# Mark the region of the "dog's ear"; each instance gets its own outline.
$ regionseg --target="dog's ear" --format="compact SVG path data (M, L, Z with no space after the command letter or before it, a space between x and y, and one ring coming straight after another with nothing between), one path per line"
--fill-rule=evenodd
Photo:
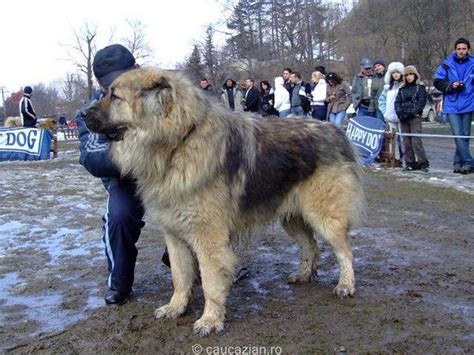
M168 80L162 76L143 88L142 87L141 93L142 99L145 104L144 106L145 110L148 114L153 114L159 116L166 116L169 112L171 106L172 98L172 88Z
M161 77L157 80L152 82L141 90L141 95L143 96L147 96L151 93L153 93L157 94L166 89L171 89L171 86L168 81L163 77Z

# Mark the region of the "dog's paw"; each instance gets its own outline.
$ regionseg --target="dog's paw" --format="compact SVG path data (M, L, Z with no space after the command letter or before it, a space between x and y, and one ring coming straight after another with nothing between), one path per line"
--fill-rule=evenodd
M311 278L312 274L310 273L306 273L294 272L289 275L287 281L289 284L300 283L307 283L311 281Z
M348 296L353 296L355 292L355 288L353 284L338 284L334 289L332 293L342 299Z
M157 308L154 312L154 314L157 319L166 318L170 319L174 319L180 316L184 311L185 310L178 309L173 307L168 304L159 308Z
M213 331L218 334L219 333L223 332L224 328L224 322L220 320L212 319L204 319L202 318L198 320L194 323L193 331L194 330L194 335L205 336L209 335Z

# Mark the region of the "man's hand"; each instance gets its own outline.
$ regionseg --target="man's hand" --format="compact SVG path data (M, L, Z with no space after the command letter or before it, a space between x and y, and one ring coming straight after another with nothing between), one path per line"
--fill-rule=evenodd
M453 89L455 89L456 90L460 88L464 85L463 82L457 81L455 83L454 81L452 85Z

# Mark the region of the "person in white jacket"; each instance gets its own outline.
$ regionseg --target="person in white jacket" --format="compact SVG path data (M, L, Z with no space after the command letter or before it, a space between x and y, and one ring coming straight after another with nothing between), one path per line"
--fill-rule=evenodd
M291 106L290 102L290 98L288 90L284 86L284 79L281 77L276 77L274 80L274 107L278 112L280 118L286 118L290 113Z
M327 95L327 84L325 80L325 75L319 71L312 72L312 82L314 87L311 92L312 97L311 100L312 117L321 120L326 120L327 118L326 93Z
M400 86L403 81L403 77L404 65L399 62L393 62L389 64L384 80L385 84L384 89L378 100L378 107L383 115L384 119L388 126L389 130L395 129L396 132L400 132L400 122L395 111L395 102ZM395 159L400 162L401 157L398 139L397 138L395 145L395 152L390 153L395 153Z

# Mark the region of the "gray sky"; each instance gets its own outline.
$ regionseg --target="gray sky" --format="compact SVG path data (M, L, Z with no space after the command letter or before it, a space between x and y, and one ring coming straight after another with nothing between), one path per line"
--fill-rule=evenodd
M1 17L0 24L2 31L1 42L2 48L0 56L0 86L6 87L6 96L26 85L33 85L40 82L49 83L62 78L66 73L75 71L71 63L67 61L67 51L61 44L73 43L73 29L80 29L84 22L88 21L96 24L101 35L98 39L98 47L104 46L112 31L114 41L119 42L129 28L125 19L140 20L146 27L147 38L155 51L154 63L162 67L171 68L178 61L182 61L192 50L193 41L202 39L207 25L223 18L223 7L215 0L132 0L82 0L78 1L56 0L3 1L0 9Z

